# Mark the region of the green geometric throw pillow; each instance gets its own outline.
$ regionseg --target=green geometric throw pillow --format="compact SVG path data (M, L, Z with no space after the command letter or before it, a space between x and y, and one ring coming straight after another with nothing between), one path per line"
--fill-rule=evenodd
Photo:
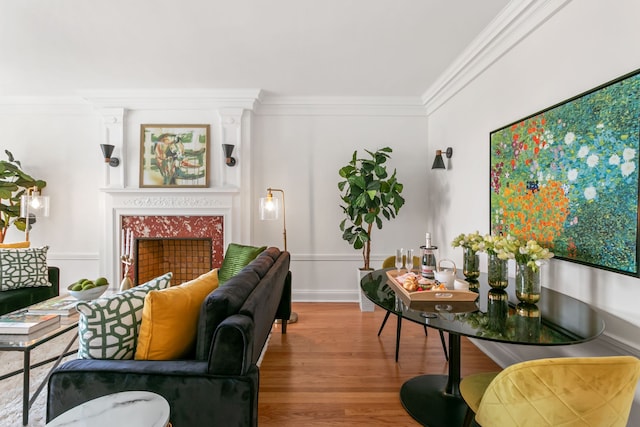
M3 291L28 287L52 286L48 281L47 255L48 245L41 248L0 249L0 291Z
M266 246L258 247L230 243L228 246L224 256L223 261L218 273L219 283L221 285L235 275L253 260L262 252L266 249Z
M149 291L168 288L173 274L169 272L146 283L107 297L99 298L92 301L81 301L77 303L76 308L80 314L79 321L79 338L78 359L114 359L118 360L133 359L142 317L143 306L145 297Z

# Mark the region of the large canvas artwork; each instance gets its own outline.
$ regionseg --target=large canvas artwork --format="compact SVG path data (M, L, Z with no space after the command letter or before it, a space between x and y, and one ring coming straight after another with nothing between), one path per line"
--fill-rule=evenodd
M534 239L553 250L558 258L638 277L638 161L640 130L640 69L627 75L492 132L490 136L490 184L491 230L493 234L510 234L526 239Z

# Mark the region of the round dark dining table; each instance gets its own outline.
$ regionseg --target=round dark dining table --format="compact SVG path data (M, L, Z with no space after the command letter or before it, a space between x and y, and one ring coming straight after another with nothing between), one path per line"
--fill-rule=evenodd
M544 346L570 345L589 341L599 336L604 330L604 321L595 310L585 303L556 291L543 287L540 300L536 305L520 303L515 296L513 278L505 290L492 289L487 282L486 274L481 274L478 280L470 283L470 291L478 294L477 300L462 302L444 299L436 302L415 301L400 292L396 293L390 285L387 272L394 269L383 269L371 272L362 278L360 284L365 296L375 304L408 320L444 331L449 333L449 362L447 375L421 375L410 379L403 384L400 391L401 402L408 413L422 425L434 427L453 427L462 425L467 407L459 391L461 362L460 345L461 336L504 343Z

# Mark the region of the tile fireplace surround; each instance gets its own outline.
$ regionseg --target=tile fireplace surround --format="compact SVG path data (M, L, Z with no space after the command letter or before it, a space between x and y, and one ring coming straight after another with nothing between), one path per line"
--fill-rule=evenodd
M123 270L120 261L122 240L122 229L132 229L134 238L204 238L211 239L212 267L221 264L224 250L228 242L241 241L242 231L238 225L240 220L234 221L234 212L242 211L236 206L239 193L237 189L106 189L103 190L105 207L103 250L105 256L101 256L102 270L118 284L123 276ZM129 273L132 278L133 269Z
M143 283L168 271L172 271L174 275L174 281L179 283L193 279L197 275L207 272L210 268L221 266L224 251L223 230L223 216L196 215L192 216L156 215L135 216L123 215L121 219L121 230L131 230L134 238L133 244L133 262L128 275L135 285ZM197 248L202 246L199 239L207 239L209 248L206 252L209 259L201 265L196 261L206 253ZM164 245L158 246L153 250L149 240L161 241L167 239ZM153 272L150 276L143 274L148 268ZM174 243L179 246L172 249L170 243ZM193 255L197 254L196 258L188 256L187 251ZM145 251L147 255L140 259ZM187 268L189 264L193 265L191 269ZM169 270L163 271L169 264ZM201 269L206 265L206 270ZM156 268L150 267L156 264ZM186 258L181 262L177 261ZM143 250L146 245L147 250Z

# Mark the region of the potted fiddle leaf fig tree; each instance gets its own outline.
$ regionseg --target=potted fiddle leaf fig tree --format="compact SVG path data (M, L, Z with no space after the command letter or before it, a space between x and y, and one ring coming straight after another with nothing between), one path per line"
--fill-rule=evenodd
M20 161L16 160L10 151L5 150L8 160L0 160L0 243L4 242L4 239L9 228L13 225L21 231L25 231L27 224L26 218L20 217L21 205L21 196L27 192L30 188L37 187L39 191L46 186L46 181L35 179L23 171L21 165ZM35 218L29 218L29 226L35 222Z
M386 163L393 149L385 147L373 152L365 150L369 157L359 159L357 151L354 151L350 162L339 170L340 176L345 180L338 182L342 202L341 207L345 215L340 224L340 229L343 233L341 237L357 250L362 250L364 265L360 270L357 278L361 276L360 271L370 271L371 237L374 225L379 229L383 227L383 219L389 220L394 219L405 202L401 194L404 185L397 181L395 168L389 175ZM371 311L374 307L364 300L361 294L361 309L365 310L362 303L366 306L366 311Z

